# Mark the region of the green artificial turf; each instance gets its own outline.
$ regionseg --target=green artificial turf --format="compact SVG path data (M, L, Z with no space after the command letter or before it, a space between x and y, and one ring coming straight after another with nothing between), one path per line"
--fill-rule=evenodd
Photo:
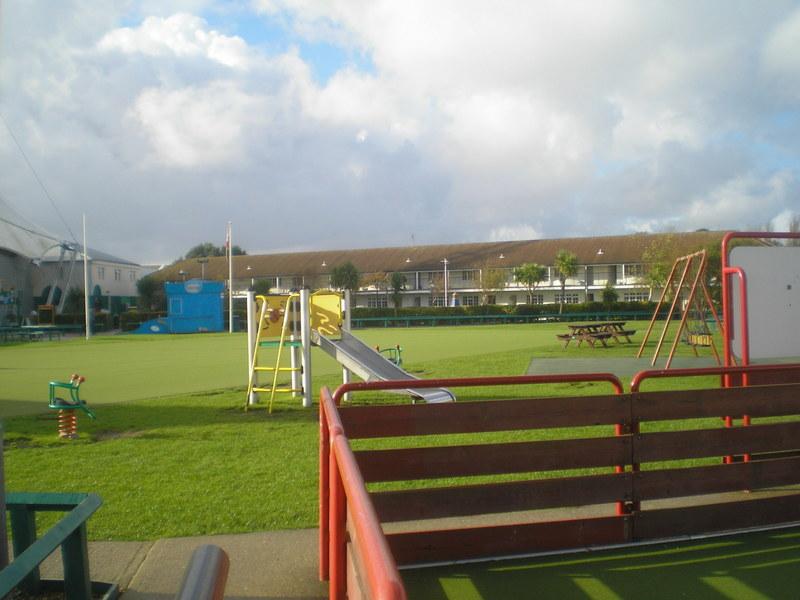
M798 597L797 569L800 564L800 531L795 528L682 543L495 562L456 565L400 571L410 599L443 600L481 600L515 598L541 598L611 600L640 598L672 600L681 598L703 600L739 599L743 600L794 599Z
M0 388L0 413L4 421L7 490L97 492L105 504L89 523L91 539L140 539L316 526L317 516L317 409L302 409L299 399L280 398L272 415L261 409L244 412L246 373L245 336L237 333L176 336L124 336L31 343L0 348L3 384ZM420 377L456 377L524 374L532 356L632 356L637 345L612 345L609 349L573 348L563 351L554 334L564 329L563 323L495 326L357 330L355 334L372 346L402 345L406 368ZM66 378L75 370L88 377L80 393L98 413L96 422L79 415L79 440L66 441L57 438L56 412L47 409L47 381ZM484 397L505 398L535 395L610 393L608 384L538 385L535 390L510 387L456 391L462 401ZM322 385L334 387L340 382L340 366L315 348L312 371L315 399ZM356 396L355 402L385 401L386 397ZM698 385L694 382L669 382L673 385ZM430 444L451 442L428 438ZM393 395L391 402L407 401Z

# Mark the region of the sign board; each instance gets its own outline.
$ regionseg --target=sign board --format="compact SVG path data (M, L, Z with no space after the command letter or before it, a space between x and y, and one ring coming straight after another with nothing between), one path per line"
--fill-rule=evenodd
M259 300L263 298L267 303L267 309L264 316L264 321L262 331L262 337L267 338L276 338L280 337L284 321L284 317L290 297L283 295L269 295L267 296L258 296ZM294 322L290 321L286 336L294 334ZM299 306L296 306L295 314L299 319ZM297 304L299 301L297 297L293 297L291 301ZM258 309L260 314L261 307L260 303Z
M742 268L745 274L746 282L749 352L749 359L800 357L800 247L762 247L740 246L732 249L729 255L729 266ZM732 325L731 340L733 353L740 358L742 354L741 344L742 340L741 324L742 302L738 277L730 276L729 282L732 292Z
M332 291L318 291L310 295L310 311L311 329L316 330L321 334L329 338L338 336L342 325L342 298L340 294Z

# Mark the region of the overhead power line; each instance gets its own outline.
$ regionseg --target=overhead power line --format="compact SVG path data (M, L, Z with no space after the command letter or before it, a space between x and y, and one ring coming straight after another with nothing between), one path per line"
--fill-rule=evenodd
M78 243L74 233L63 216L57 205L33 166L19 141L1 111L0 118L5 126L11 137L24 159L27 165L44 194L49 201L53 209L58 216L74 242Z

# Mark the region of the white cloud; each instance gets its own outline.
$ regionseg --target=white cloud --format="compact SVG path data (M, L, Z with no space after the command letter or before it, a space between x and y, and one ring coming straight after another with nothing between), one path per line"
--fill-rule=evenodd
M525 240L538 239L542 237L537 229L529 225L521 224L523 225L511 225L496 227L491 230L489 236L489 241L504 241Z
M172 55L180 58L193 57L203 57L226 66L236 68L246 68L250 62L246 43L242 38L235 36L226 36L214 30L208 30L206 22L201 18L189 14L179 13L165 18L159 17L147 17L139 27L133 28L127 27L116 29L104 35L97 44L98 48L103 51L116 51L128 54L141 54L153 57L159 57Z
M482 0L258 0L230 3L202 0L124 3L31 0L2 3L0 39L1 108L51 188L60 191L65 214L111 211L126 228L97 241L106 250L141 260L168 259L219 231L218 222L240 222L238 237L245 248L352 246L352 223L358 223L358 246L422 243L596 234L673 228L753 227L788 211L800 212L799 8L783 0L722 11L717 3L608 1L509 1L490 7ZM38 188L0 127L1 193L36 203ZM340 69L319 84L317 57L330 45L339 46ZM263 222L304 223L305 241L285 227L263 237ZM43 226L55 231L62 226L39 205ZM140 247L170 249L167 255L139 256ZM150 239L122 242L128 232L142 229ZM160 213L157 225L140 217L148 210ZM197 198L221 198L196 211ZM326 219L308 219L325 207Z
M265 104L261 99L245 94L231 83L215 82L201 88L184 88L176 90L146 89L136 99L129 115L138 122L148 138L157 157L165 165L183 167L214 166L243 160L245 156L245 142L247 126L263 120Z

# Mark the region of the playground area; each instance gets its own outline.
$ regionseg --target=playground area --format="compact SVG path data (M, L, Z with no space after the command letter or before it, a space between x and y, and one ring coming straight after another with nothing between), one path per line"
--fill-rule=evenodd
M273 399L247 405L255 386L244 334L131 336L0 347L10 382L0 401L5 420L6 486L27 491L80 490L100 494L105 504L89 522L90 540L151 540L159 538L320 527L320 576L331 579L331 597L374 593L373 557L386 560L385 533L396 564L439 563L592 547L590 555L402 571L408 597L455 598L508 597L530 585L559 597L613 598L639 596L635 574L665 579L660 591L691 589L675 573L692 563L692 597L783 597L791 567L798 561L795 530L708 541L692 540L693 535L797 522L796 440L800 414L795 384L747 388L720 389L721 377L755 381L771 367L679 373L675 368L708 368L731 351L719 327L695 334L694 344L683 340L680 322L626 322L631 339L564 348L562 323L441 328L357 330L357 345L346 337L309 347L308 391L325 409L304 408L301 398L286 394ZM363 357L373 348L402 348L403 371L420 382L354 384L352 401L342 406L324 390L340 385L347 344ZM80 391L98 419L79 418L76 440L58 439L55 412L48 409L47 382L78 371L86 378ZM458 388L456 402L414 404L385 390ZM662 503L703 494L735 494L720 514ZM636 377L662 342L675 341L669 354L673 377ZM342 518L346 503L359 515L371 501L384 526L378 538L363 538L363 525ZM600 506L604 512L556 516L530 527L519 524L524 512L571 509L577 501ZM675 537L683 539L681 545L599 552L598 548ZM504 515L512 521L474 524L462 530L461 520L483 513ZM436 519L454 519L452 540L425 523ZM280 346L259 349L265 362L280 364ZM331 477L350 479L345 496L335 496ZM750 363L746 335L734 352ZM290 373L276 373L281 385L294 387ZM481 376L464 387L458 379ZM774 344L777 334L760 324ZM647 340L650 328L664 335Z

